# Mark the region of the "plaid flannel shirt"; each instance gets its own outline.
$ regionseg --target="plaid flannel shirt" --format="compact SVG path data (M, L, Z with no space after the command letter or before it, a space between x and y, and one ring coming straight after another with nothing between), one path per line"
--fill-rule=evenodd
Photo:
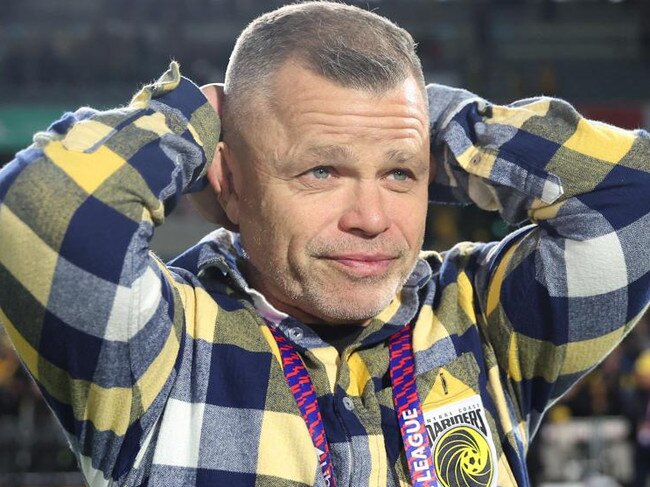
M444 486L528 485L524 453L545 409L621 340L646 307L650 294L650 136L642 131L631 132L583 119L565 101L546 98L529 99L509 106L494 106L461 90L429 85L432 145L441 167L431 188L431 200L473 201L484 209L498 209L510 222L528 218L534 223L495 243L461 243L445 253L425 252L401 292L340 356L302 323L275 312L248 288L237 266L241 255L237 236L221 229L166 266L148 251L148 240L182 193L199 187L217 141L219 121L199 90L173 67L157 82L143 89L128 107L102 112L85 108L61 118L0 172L0 316L22 360L60 422L89 485L199 485L278 486L325 485L308 431L283 376L275 343L266 325L279 326L299 351L316 387L339 485L393 486L410 484L388 376L388 336L408 322L412 322L418 388L433 445L435 465Z

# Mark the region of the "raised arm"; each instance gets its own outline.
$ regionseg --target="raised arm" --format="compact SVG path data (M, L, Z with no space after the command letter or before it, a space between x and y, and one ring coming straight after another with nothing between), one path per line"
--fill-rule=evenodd
M102 112L85 108L65 115L45 132L37 134L33 145L0 171L0 320L7 330L21 358L63 426L90 484L101 485L101 477L117 479L132 463L142 439L158 417L175 375L175 368L184 334L182 301L166 268L147 250L154 226L161 223L180 196L200 180L215 150L219 131L219 118L199 89L180 75L176 64L156 83L140 90L128 107Z
M431 189L433 200L452 197L465 202L473 201L484 209L498 210L505 219L513 223L528 219L535 224L512 234L497 245L477 247L478 270L474 277L479 311L491 346L495 349L502 374L507 375L520 410L534 432L543 409L608 354L646 309L650 296L650 136L644 131L627 131L583 118L563 100L544 98L529 99L507 106L494 106L464 91L433 85L429 87L436 155L442 166Z

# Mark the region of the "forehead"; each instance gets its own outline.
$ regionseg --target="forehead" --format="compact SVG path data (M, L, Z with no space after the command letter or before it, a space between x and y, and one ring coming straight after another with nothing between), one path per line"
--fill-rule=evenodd
M269 99L268 119L263 121L260 128L266 137L274 139L277 144L284 138L289 144L313 147L325 146L331 148L339 145L357 147L370 144L380 144L384 146L394 146L396 151L407 149L412 150L428 149L428 118L425 97L421 85L413 78L408 78L394 88L382 93L374 93L341 86L294 64L287 63L276 74Z

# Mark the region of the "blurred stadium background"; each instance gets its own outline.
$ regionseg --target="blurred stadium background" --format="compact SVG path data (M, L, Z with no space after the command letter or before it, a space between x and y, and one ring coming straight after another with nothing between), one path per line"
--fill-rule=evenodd
M650 127L650 0L366 0L355 4L374 10L408 29L417 40L427 80L465 87L502 104L523 97L543 94L562 97L575 104L584 115L628 128ZM0 7L0 166L9 161L17 150L29 144L33 133L46 127L64 111L83 105L106 107L124 104L140 85L158 76L172 58L180 61L184 73L199 84L221 80L237 33L254 17L285 2L253 0L2 0ZM650 457L636 459L635 452L641 447L636 431L639 420L650 413L650 320L645 319L612 355L551 410L531 449L529 463L534 485L581 486L644 485L634 476L650 466ZM0 486L74 486L84 484L61 433L18 361L0 326ZM463 239L486 240L502 238L509 229L497 216L470 209L431 208L427 238L429 245L442 250ZM211 229L182 204L157 234L152 247L164 258L170 258Z

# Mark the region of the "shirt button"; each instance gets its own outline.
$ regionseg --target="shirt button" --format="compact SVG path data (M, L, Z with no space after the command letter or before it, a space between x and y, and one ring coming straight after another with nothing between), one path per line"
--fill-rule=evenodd
M354 403L352 399L346 396L347 397L344 397L342 401L344 406L348 411L351 411L355 409Z
M474 155L470 160L471 163L475 165L479 164L481 161L481 156L477 154L478 155Z
M294 327L296 328L291 328L289 331L289 335L291 339L295 340L299 340L303 338L303 330L298 327Z

